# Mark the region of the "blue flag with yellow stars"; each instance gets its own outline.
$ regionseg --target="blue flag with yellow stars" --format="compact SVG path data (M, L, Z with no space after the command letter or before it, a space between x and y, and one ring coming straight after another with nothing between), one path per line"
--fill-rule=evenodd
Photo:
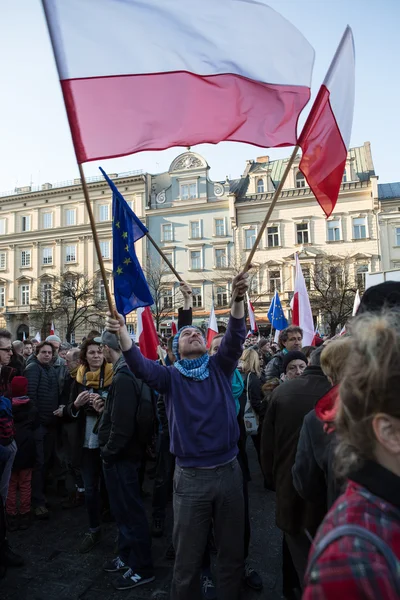
M147 229L129 206L124 198L115 185L101 168L99 168L111 189L113 194L112 210L113 214L113 261L114 295L117 309L120 314L126 315L137 308L154 304L147 282L136 254L134 244L147 233Z
M279 331L288 328L288 321L284 315L281 303L278 292L275 290L275 294L272 300L271 305L268 312L268 319L270 320L272 327Z

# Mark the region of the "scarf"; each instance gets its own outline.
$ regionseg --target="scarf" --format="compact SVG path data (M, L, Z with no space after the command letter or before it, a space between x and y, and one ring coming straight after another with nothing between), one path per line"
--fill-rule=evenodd
M208 366L210 357L207 352L204 355L198 358L194 359L183 359L177 360L174 364L174 366L182 375L195 381L203 381L209 377L209 370Z
M78 370L79 368L79 366L76 367L70 371L69 372L70 376L74 379L76 379Z
M332 433L335 429L334 423L338 407L339 399L339 387L340 386L336 385L316 403L315 408L316 415L320 421L324 422L324 431L327 433Z
M105 362L100 369L94 372L88 370L88 368L84 365L79 366L77 371L76 378L77 383L84 385L88 388L99 389L100 385L100 380L101 370L104 369L104 380L102 383L102 388L108 387L112 384L113 370L113 365L109 363Z

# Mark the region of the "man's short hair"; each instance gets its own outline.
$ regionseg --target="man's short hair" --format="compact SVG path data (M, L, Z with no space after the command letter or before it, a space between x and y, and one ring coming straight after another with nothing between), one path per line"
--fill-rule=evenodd
M24 346L28 345L32 345L32 341L30 339L26 339L21 342L25 345Z
M59 351L68 351L72 348L71 344L67 342L62 342L60 346Z
M309 358L309 362L310 366L322 367L321 366L321 355L324 348L325 347L321 346L320 347L316 349L310 354Z
M300 333L303 338L303 331L300 327L292 325L285 329L280 333L278 341L280 349L281 349L285 348L284 343L286 343L288 339L290 334L296 333Z
M45 340L45 341L42 342L37 344L35 350L35 355L37 356L42 348L45 346L47 346L51 347L53 356L54 356L56 350L52 343Z
M12 336L11 332L4 328L0 328L0 338L5 338L11 341L12 337Z
M12 342L13 349L14 348L16 351L21 350L22 350L24 346L22 341L18 340L16 340Z

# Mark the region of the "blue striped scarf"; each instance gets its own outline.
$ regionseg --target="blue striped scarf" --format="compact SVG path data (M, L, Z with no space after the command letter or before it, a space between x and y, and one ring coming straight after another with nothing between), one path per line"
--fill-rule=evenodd
M207 352L204 355L198 358L194 359L182 359L175 361L174 365L182 375L195 381L203 381L209 377L209 370L208 366L209 362L209 356Z

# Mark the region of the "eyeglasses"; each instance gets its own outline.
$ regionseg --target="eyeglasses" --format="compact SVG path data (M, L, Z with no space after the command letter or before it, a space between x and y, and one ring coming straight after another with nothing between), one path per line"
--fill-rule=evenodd
M2 348L0 346L0 351L5 351L3 352L11 353L12 351L12 347Z

